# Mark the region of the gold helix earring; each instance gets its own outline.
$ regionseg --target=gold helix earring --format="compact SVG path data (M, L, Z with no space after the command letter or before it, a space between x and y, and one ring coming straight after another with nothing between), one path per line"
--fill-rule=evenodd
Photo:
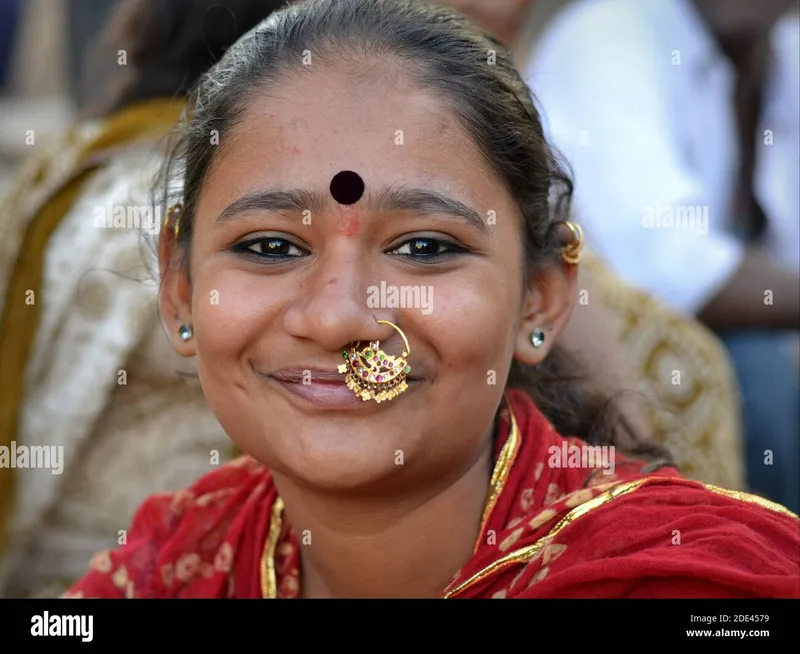
M378 403L393 399L408 389L406 378L411 369L407 362L411 350L405 335L401 329L391 322L384 320L377 320L377 324L386 324L396 330L404 341L405 347L399 357L389 355L380 350L380 341L372 341L369 346L359 350L360 340L342 353L347 362L338 366L338 372L347 375L345 379L346 385L365 402L373 399Z
M571 233L571 241L566 245L561 248L561 258L568 264L575 265L580 262L584 241L584 236L582 228L579 224L568 221L560 221L554 224L562 224L568 228Z

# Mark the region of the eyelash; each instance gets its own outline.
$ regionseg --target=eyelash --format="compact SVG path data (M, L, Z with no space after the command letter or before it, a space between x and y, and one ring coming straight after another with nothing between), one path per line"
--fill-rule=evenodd
M431 264L469 252L467 248L443 239L428 237L416 237L407 240L391 251L392 256L404 257L415 263ZM262 237L243 242L234 246L234 251L246 256L255 257L263 262L278 263L298 258L303 254L272 254L254 251L254 246L261 245L262 249L266 249L268 243L281 244L283 249L288 245L289 249L293 248L302 253L302 249L287 239L278 237ZM433 254L414 254L410 252L406 254L400 254L396 252L406 246L410 247L415 242L426 242L447 248L442 252L437 252Z

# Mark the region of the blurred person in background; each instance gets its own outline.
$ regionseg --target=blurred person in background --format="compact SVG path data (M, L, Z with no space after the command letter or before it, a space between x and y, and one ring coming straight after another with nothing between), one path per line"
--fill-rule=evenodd
M0 93L2 93L7 83L10 65L11 55L17 30L20 8L20 0L0 0Z
M67 26L66 34L68 49L66 61L69 84L68 89L72 100L79 110L85 110L87 99L98 86L98 81L87 74L86 67L87 56L92 46L99 38L121 0L64 0Z
M615 366L616 387L640 390L650 401L641 406L645 423L645 430L654 441L668 447L684 473L693 478L731 488L744 488L744 456L737 384L730 359L719 339L699 321L670 307L654 289L642 289L632 280L623 278L601 254L590 247L596 243L590 242L581 270L580 288L586 290L587 304L578 304L565 334L565 347L584 359L588 356L592 370L609 370L608 364L602 361L602 354L612 350L621 363ZM531 31L541 31L541 27L529 25L529 17L539 4L528 0L448 0L438 3L456 8L472 18L509 47L520 69L526 65L525 59L538 42L526 42ZM548 114L549 102L542 100L539 85L540 78L528 79L534 96ZM576 222L583 223L584 208L578 206L576 213ZM602 186L607 168L596 176ZM589 229L596 229L589 211ZM585 182L579 174L577 189ZM604 332L601 341L597 339L600 329Z
M545 30L527 65L528 80L541 104L549 134L570 163L576 177L576 207L586 231L587 241L619 275L658 297L683 315L695 316L719 334L732 358L742 392L749 488L798 512L800 505L800 377L796 352L800 322L800 20L791 0L577 0L566 7Z
M158 321L152 252L142 237L156 235L162 220L153 207L152 184L168 134L180 117L186 92L234 41L284 2L265 0L125 0L119 5L92 57L86 88L93 91L81 121L60 143L37 146L38 155L25 164L0 211L2 242L0 254L0 433L3 446L61 448L60 469L0 469L0 596L56 596L82 572L96 548L122 542L135 507L147 495L180 487L236 454L206 404L192 368L171 351Z

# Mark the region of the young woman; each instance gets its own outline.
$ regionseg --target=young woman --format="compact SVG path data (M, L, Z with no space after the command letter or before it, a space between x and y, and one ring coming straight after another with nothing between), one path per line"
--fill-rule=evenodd
M179 354L195 356L204 393L225 431L247 455L204 477L186 491L154 496L140 507L123 547L95 555L89 573L70 590L67 597L447 597L798 597L798 518L769 501L683 479L662 461L628 458L615 451L620 432L604 419L604 400L551 380L562 359L556 343L574 305L580 233L567 219L570 184L548 148L531 96L500 45L452 10L407 0L311 0L276 13L240 40L202 81L191 102L187 130L165 179L182 189L160 244L162 317ZM393 302L391 289L415 301Z

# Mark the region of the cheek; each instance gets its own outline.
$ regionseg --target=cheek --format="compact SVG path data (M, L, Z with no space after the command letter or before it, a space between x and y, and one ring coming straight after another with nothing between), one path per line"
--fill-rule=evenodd
M491 370L501 377L501 370L512 357L515 339L514 325L518 308L513 301L513 290L506 281L495 273L482 275L473 279L471 284L440 291L441 298L435 296L435 306L428 335L438 353L441 373L456 372L465 379L484 381Z
M197 359L205 366L210 363L215 367L224 368L255 347L267 331L267 327L273 316L279 315L277 293L265 291L264 280L254 275L248 275L236 270L225 270L210 267L196 271L192 300L192 310L197 342Z

